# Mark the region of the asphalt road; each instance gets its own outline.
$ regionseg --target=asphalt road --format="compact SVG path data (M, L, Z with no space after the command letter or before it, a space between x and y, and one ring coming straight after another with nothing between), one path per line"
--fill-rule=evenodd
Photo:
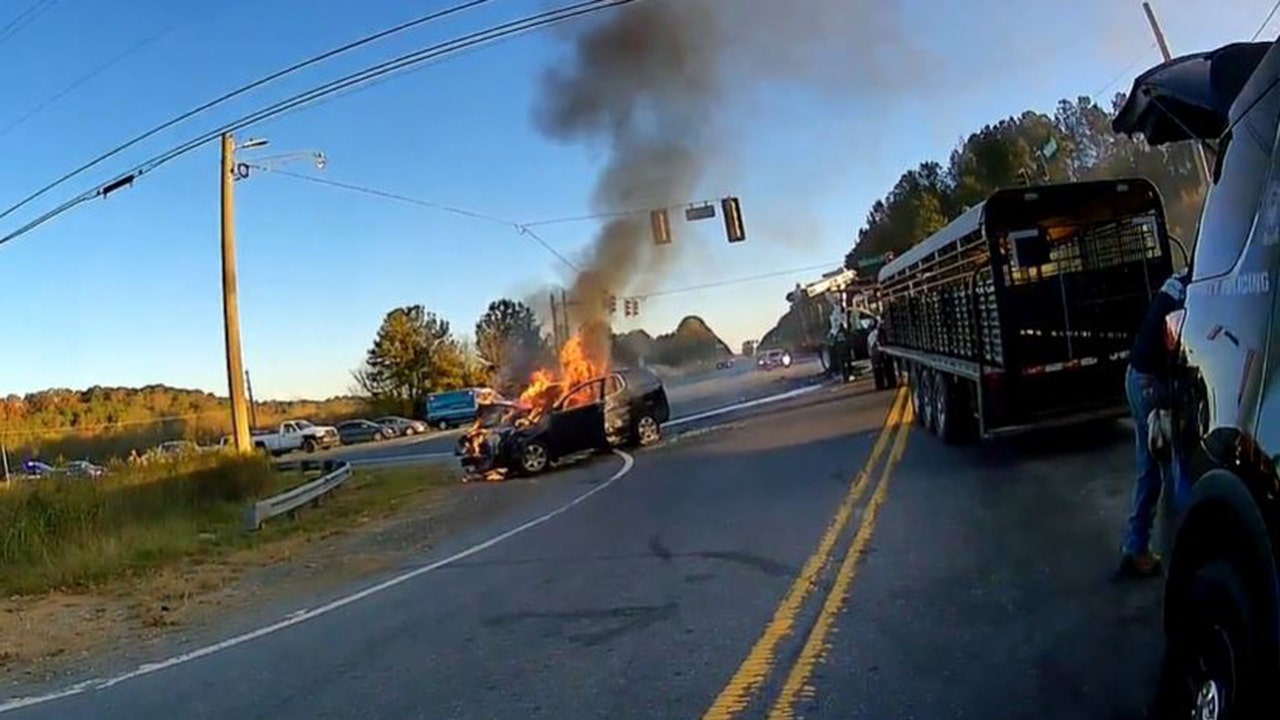
M967 448L947 448L921 432L885 424L893 393L872 393L860 382L688 425L667 443L629 458L609 456L548 477L528 507L451 540L361 594L318 599L303 612L245 619L218 637L184 639L152 650L151 665L96 669L102 681L4 714L12 718L608 718L737 717L878 718L1141 718L1159 653L1159 583L1116 584L1110 578L1128 488L1130 439L1123 424ZM38 695L60 689L34 686L17 692Z
M786 391L819 380L821 365L816 358L798 359L792 368L769 371L758 370L750 361L739 359L732 368L665 380L673 418L684 417ZM329 451L305 455L297 453L287 456L282 460L339 458L358 464L370 464L416 460L428 457L450 458L462 429L441 432L431 431L428 435L404 437L382 442L356 444Z

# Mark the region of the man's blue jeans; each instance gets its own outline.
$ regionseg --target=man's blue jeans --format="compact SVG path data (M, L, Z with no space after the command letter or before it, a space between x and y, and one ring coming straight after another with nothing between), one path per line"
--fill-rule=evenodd
M1126 374L1126 392L1135 430L1135 448L1137 476L1131 500L1131 510L1123 550L1127 554L1141 554L1150 551L1151 534L1163 486L1168 484L1173 495L1173 508L1179 508L1186 495L1186 475L1174 460L1159 460L1151 454L1148 442L1148 418L1151 412L1166 400L1168 389L1164 382L1154 376L1140 373L1129 367ZM1179 457L1182 453L1175 453L1173 457Z

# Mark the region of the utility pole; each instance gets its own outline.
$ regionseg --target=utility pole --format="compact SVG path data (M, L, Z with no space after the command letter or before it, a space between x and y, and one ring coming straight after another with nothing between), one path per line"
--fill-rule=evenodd
M560 309L563 321L564 332L563 337L563 342L567 342L573 335L573 331L570 319L569 308L569 304L566 291L562 288L560 292L561 297L560 302Z
M223 133L221 145L221 246L225 347L232 421L232 435L236 451L245 454L251 452L251 439L245 399L245 374L243 368L239 323L234 232L234 212L233 201L235 161L235 142L231 133Z
M549 293L549 298L552 321L552 339L554 346L558 349L562 344L561 337L560 316L557 310L557 303L554 291Z
M253 393L250 374L246 368L245 373L245 382L248 399L249 415L249 419L252 428L258 426L256 414L256 404Z
M1143 2L1142 6L1165 63L1173 59L1164 35L1159 25L1152 8L1149 2ZM1193 143L1196 162L1203 188L1206 192L1210 184L1210 170L1202 141L1194 138Z

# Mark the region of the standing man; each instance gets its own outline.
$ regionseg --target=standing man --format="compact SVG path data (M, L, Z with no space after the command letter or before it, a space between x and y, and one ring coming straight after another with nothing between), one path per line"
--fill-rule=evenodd
M1136 476L1119 571L1122 576L1137 577L1154 577L1161 573L1161 560L1151 549L1151 534L1163 485L1167 482L1175 498L1180 494L1180 479L1172 461L1155 457L1150 449L1148 420L1153 410L1169 407L1169 367L1172 359L1165 345L1165 316L1183 306L1186 290L1186 271L1170 277L1155 296L1137 332L1129 356L1129 366L1126 373L1126 392L1135 430Z

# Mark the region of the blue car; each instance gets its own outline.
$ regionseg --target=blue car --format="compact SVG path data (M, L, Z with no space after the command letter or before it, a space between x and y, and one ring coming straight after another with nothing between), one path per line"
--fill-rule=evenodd
M478 403L478 388L431 394L427 397L424 415L428 424L441 430L463 425L469 425L475 421Z

